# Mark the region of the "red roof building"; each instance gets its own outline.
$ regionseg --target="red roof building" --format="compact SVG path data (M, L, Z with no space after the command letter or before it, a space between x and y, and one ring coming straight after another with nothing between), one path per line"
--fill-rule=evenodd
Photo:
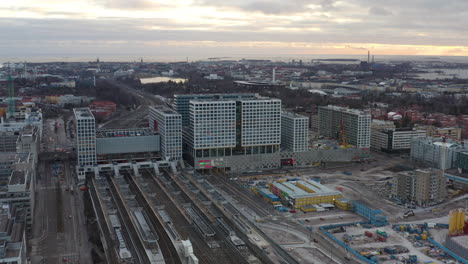
M113 102L107 101L95 101L89 105L89 107L94 116L98 118L106 118L116 111L116 109L117 105Z

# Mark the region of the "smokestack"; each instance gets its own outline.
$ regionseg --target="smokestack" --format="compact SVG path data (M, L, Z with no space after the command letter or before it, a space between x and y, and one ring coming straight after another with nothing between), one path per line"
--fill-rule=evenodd
M272 73L272 83L275 83L276 81L276 68L273 68Z
M370 50L368 50L368 58L367 62L370 63Z
M375 59L375 55L372 55L372 62L374 65Z

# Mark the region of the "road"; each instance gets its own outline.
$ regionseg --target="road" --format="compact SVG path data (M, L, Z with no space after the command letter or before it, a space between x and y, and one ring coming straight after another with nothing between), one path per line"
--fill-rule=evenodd
M36 188L34 218L32 229L32 236L29 253L32 263L61 263L65 257L69 263L92 263L91 258L87 232L85 224L82 194L75 186L74 168L73 163L64 152L54 152L56 147L64 148L70 152L71 142L66 136L62 117L55 120L46 120L43 133L43 142L41 150L48 154L41 154L39 159ZM53 127L55 121L62 124L56 131ZM74 189L73 193L68 190L71 185ZM53 171L57 168L57 176ZM59 156L61 160L54 161Z

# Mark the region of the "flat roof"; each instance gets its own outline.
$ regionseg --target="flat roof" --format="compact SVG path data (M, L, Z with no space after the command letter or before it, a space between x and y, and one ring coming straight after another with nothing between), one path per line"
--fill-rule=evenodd
M175 93L174 98L182 98L201 97L233 97L246 96L257 97L258 95L258 93L215 93L213 94L176 94Z
M90 109L91 108L85 107L81 108L75 108L73 109L75 116L76 119L94 119L94 117Z
M286 193L292 198L298 198L307 197L311 195L312 194L308 193L289 182L285 182L281 183L277 182L274 182L273 185L282 191Z
M341 192L330 189L330 188L319 183L314 181L302 180L301 180L297 182L300 184L301 184L315 193L312 194L321 195L337 195L341 194Z
M159 112L164 114L167 115L179 115L180 117L180 114L176 111L168 107L160 105L156 106L150 106L149 108Z
M333 105L326 105L328 106L324 106L318 107L324 109L328 109L337 111L349 113L361 115L371 115L369 111L357 109L354 109L346 107L339 106Z
M293 112L287 111L282 111L281 114L282 116L294 118L307 119L308 119L308 117L303 115L298 114Z
M9 185L25 184L25 172L23 171L13 171L10 178Z

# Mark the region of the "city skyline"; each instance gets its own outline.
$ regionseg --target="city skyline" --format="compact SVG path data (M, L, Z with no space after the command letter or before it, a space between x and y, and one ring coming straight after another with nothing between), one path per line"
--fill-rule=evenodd
M73 54L96 54L103 53L132 54L197 56L251 54L266 56L277 54L302 55L319 54L346 54L355 55L366 54L368 50L377 55L468 56L468 37L464 36L464 26L468 19L465 13L468 8L468 3L458 0L440 1L373 1L367 0L267 1L249 0L221 3L211 0L189 0L163 1L139 0L135 1L113 0L64 1L54 0L38 1L22 0L13 2L0 2L0 30L5 37L0 43L3 55Z

